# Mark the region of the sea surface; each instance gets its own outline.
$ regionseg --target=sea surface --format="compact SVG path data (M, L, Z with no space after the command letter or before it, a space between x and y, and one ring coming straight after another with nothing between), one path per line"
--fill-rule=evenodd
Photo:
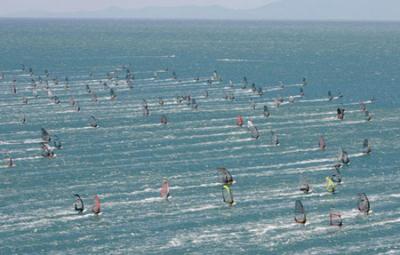
M400 254L400 23L180 21L0 19L0 120L0 254ZM340 146L349 153L351 164L340 169L343 180L333 195L324 190L325 177L332 174ZM236 204L232 207L224 203L217 172L217 167L227 167L236 182L231 187ZM41 156L41 127L60 139L62 146L50 160ZM307 223L303 225L294 223L294 204L300 198L307 213ZM373 211L367 216L357 210L358 194L367 193ZM79 193L85 203L85 211L81 216L74 211L73 205L75 193ZM168 178L171 188L169 201L160 198L160 187L164 178ZM329 226L329 212L338 212L342 215L343 227ZM261 133L258 139L253 139L245 126L250 117ZM96 216L90 210L95 194L100 196L102 213ZM300 180L308 180L313 192L305 195L299 190ZM179 103L176 96L189 96L199 104L196 110L184 101ZM364 156L362 145L364 138L369 139L373 153ZM364 102L373 119L368 122L359 105ZM271 144L271 130L279 135L280 146ZM234 123L237 115L243 115L246 124L240 128ZM345 108L345 118L341 121L336 118L337 107ZM128 68L134 76L131 89L125 79ZM317 143L322 134L328 147L322 152ZM265 92L261 97L252 91L251 83ZM143 99L149 106L150 116L143 116ZM215 70L222 79L208 84ZM271 114L267 119L263 114L263 105L268 105ZM89 125L90 116L96 116L98 128ZM168 117L168 125L159 124L161 115ZM70 104L71 97L79 103L80 111ZM8 156L14 159L15 167L7 167ZM273 101L280 96L285 101L278 107ZM235 100L225 100L224 95L234 95ZM59 105L52 100L55 95L60 99ZM110 88L117 97L111 101ZM332 92L334 99L328 100L328 91ZM165 101L164 105L159 105L159 96ZM307 79L307 85L302 85L303 76ZM13 94L13 79L17 90ZM295 103L287 102L291 95ZM303 86L304 96L299 95Z

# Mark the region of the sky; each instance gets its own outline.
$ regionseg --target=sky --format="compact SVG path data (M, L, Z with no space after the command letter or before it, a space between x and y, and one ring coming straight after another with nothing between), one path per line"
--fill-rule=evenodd
M84 11L101 10L113 6L131 9L153 6L171 6L194 5L204 6L205 5L218 5L229 8L240 9L246 9L259 7L265 5L274 0L0 0L0 14L6 14L30 11L30 10L50 12L65 12Z

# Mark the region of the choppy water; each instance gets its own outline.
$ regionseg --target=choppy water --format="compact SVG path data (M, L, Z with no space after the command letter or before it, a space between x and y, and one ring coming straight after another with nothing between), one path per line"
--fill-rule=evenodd
M399 95L400 23L303 23L146 21L96 20L0 20L0 71L5 76L0 82L0 151L3 158L8 154L15 159L15 167L0 166L0 254L215 254L219 253L242 254L395 254L400 252L399 171L400 112ZM351 165L342 169L343 181L334 195L328 194L323 187L325 176L330 176L340 145L350 153ZM221 166L228 168L237 182L232 187L236 205L231 208L223 203L215 169ZM58 136L63 143L63 150L56 150L57 158L47 159L40 156L40 127ZM235 125L237 114L253 119L260 132L259 140L252 139L248 131ZM296 97L294 104L285 103L278 108L272 103L275 97L297 96L302 77L308 77L304 98ZM301 199L307 212L308 223L304 226L293 223L295 199ZM358 192L365 192L369 197L373 213L367 217L356 210ZM44 84L38 84L37 75L45 78L44 69L50 71L49 86L51 91L61 99L61 104L54 104L49 98ZM111 102L109 91L101 83L112 70L117 76L118 85L108 83L116 90L117 98ZM170 202L163 201L158 194L163 177L167 177L172 185ZM84 216L75 214L72 205L75 192L83 197L87 210ZM343 228L329 227L328 214L332 209L343 214ZM190 95L198 101L198 110L176 102L176 95ZM266 93L261 97L242 87L243 75ZM307 177L313 188L313 193L304 196L299 190L299 176ZM371 122L366 121L358 103L375 97L376 102L366 104L373 117ZM97 217L89 213L95 194L99 194L103 213ZM125 84L123 65L129 66L135 75L133 90ZM38 97L33 97L31 76L21 70L21 63L33 68ZM373 152L368 157L361 154L363 138L370 139ZM216 69L224 80L209 86L206 81ZM278 132L281 145L277 147L271 145L271 130ZM143 98L149 103L150 116L144 117L141 110ZM335 116L338 106L346 109L345 120L339 121ZM318 148L319 135L325 135L327 149L321 152ZM336 95L340 91L345 97L331 101L326 97L329 89ZM77 113L69 103L71 95L80 103L81 111ZM94 102L85 89L86 83L98 95L98 103ZM97 116L99 128L88 127L90 115ZM262 113L263 104L269 105L271 116L266 119ZM232 101L222 99L225 92L234 93L236 99ZM168 117L169 123L165 126L158 124L162 113ZM153 72L166 68L170 69L154 79ZM11 91L12 79L16 80L16 96ZM64 77L69 76L69 89L65 89ZM165 106L158 105L158 96L165 100ZM179 80L172 79L172 70L176 71ZM256 110L251 109L251 102L256 102ZM57 86L53 80L56 76L60 82ZM287 85L280 90L279 81ZM229 87L229 80L233 80L234 88ZM28 104L23 104L23 97L28 98ZM20 123L25 113L26 124ZM210 97L204 96L207 89Z

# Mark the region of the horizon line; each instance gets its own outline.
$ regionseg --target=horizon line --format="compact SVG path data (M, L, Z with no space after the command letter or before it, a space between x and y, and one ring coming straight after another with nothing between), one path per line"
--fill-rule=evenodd
M348 22L367 23L400 23L400 17L398 20L388 19L373 19L369 20L355 19L298 19L263 19L265 18L256 19L246 18L238 19L220 18L222 19L214 18L178 18L180 17L172 18L165 17L163 18L139 17L84 17L86 16L78 17L61 16L59 17L45 16L41 17L35 16L0 16L0 19L23 19L46 20L46 19L53 20L125 20L148 21L238 21L249 22L253 21L280 22L331 22L344 23Z

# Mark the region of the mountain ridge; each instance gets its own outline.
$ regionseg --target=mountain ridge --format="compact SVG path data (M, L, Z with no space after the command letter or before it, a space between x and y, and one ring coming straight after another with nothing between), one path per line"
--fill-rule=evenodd
M62 18L121 18L144 19L178 19L233 20L350 20L393 21L400 21L400 1L396 0L371 0L367 3L363 0L282 0L280 1L274 1L266 5L257 8L241 10L237 9L231 9L217 5L202 6L188 5L173 7L146 7L139 9L125 9L120 7L112 6L105 9L94 11L64 12L55 12L29 11L11 14L2 17Z

